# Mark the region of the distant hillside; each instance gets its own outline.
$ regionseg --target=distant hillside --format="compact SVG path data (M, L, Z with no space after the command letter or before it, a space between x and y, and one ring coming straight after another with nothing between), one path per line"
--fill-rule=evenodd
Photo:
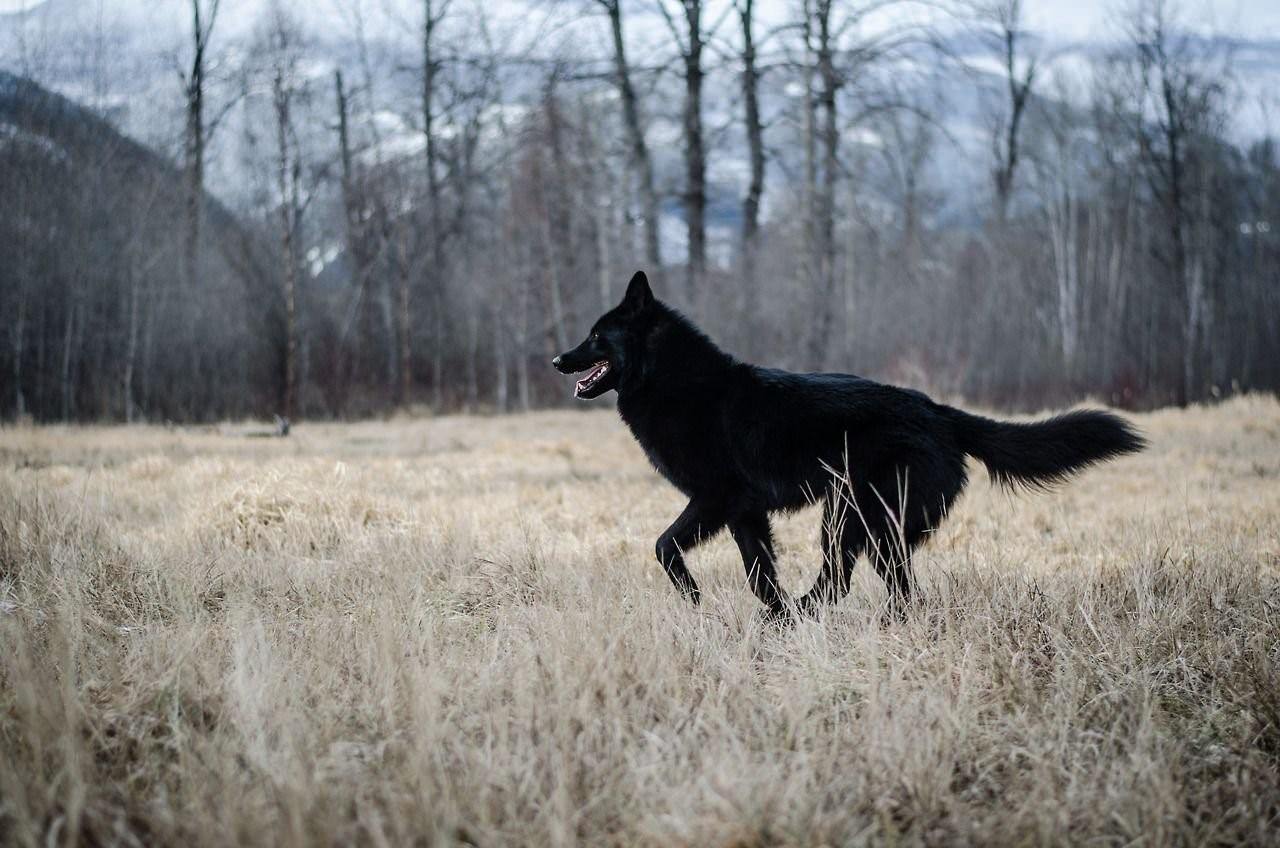
M199 280L195 291L182 291L180 270L183 211L183 175L174 163L117 131L107 120L31 81L0 71L0 255L0 312L17 319L8 329L10 349L20 351L16 366L0 376L4 407L20 407L40 418L120 416L127 405L140 406L154 396L154 414L178 417L191 396L202 363L166 354L174 339L201 334L211 357L244 358L243 372L251 371L256 325L269 310L272 287L252 271L259 246L222 205L206 194ZM262 303L262 310L228 311L227 304ZM118 333L92 332L105 325L124 328ZM216 303L219 314L199 316L203 304L212 312Z
M0 152L8 163L23 166L7 176L27 184L53 187L54 196L64 190L79 203L108 202L124 207L132 205L146 195L145 205L156 212L178 214L182 203L183 175L173 162L117 130L109 121L67 98L46 89L32 81L0 70ZM205 214L218 237L236 236L239 232L234 216L212 196L205 194ZM0 225L20 223L22 218L40 214L41 203L25 211L28 215L6 219ZM45 192L44 202L55 200ZM59 177L47 182L42 177Z
M189 24L184 4L109 1L101 8L75 0L44 0L22 12L0 13L0 33L24 25L43 46L40 82L80 103L95 103L128 135L177 143L181 133L181 96L172 57L184 54ZM948 223L973 223L988 203L991 106L1004 96L1003 73L989 43L954 21L942 21L936 34L899 66L886 68L875 86L932 113L933 153L924 163L926 180L939 196L931 214ZM410 35L419 0L380 0L367 4L367 44L380 100L381 144L400 151L417 139L416 117L420 81L406 70L419 64L417 38ZM737 72L709 63L703 117L715 135L708 176L708 218L713 240L732 245L748 174L748 156L741 128ZM1231 132L1243 145L1273 131L1274 93L1280 85L1280 41L1242 25L1209 40L1228 43L1237 65L1233 85L1239 89ZM680 140L680 83L675 73L646 80L645 110L658 183L669 197L662 209L664 241L669 255L684 251L682 214L678 199L684 168ZM802 151L794 135L800 85L775 45L760 86L769 157L764 218L787 214L773 206L801 171ZM524 59L573 56L594 71L608 66L609 47L601 19L586 5L563 4L565 32L521 54L498 88L505 105L516 108L538 103L543 87L540 74L529 74ZM342 4L297 4L307 37L310 72L321 100L327 99L333 68L355 69L364 59ZM242 144L250 118L239 108L230 110L206 155L212 193L235 210L254 204L254 175L245 167ZM1037 96L1047 103L1056 97L1055 76L1087 78L1093 61L1112 47L1106 39L1115 36L1101 19L1089 38L1048 28L1032 33L1049 60L1042 72ZM216 45L231 65L247 61L254 33L267 5L266 0L242 0L221 5ZM658 66L672 57L664 22L648 4L636 3L627 23L633 53ZM895 192L878 156L881 128L865 120L845 138L849 150L862 149L859 177L886 196ZM534 14L519 0L496 0L483 6L494 26ZM98 26L112 50L112 59L100 67L84 57ZM787 18L790 3L760 10L773 27ZM593 86L608 94L612 82L602 78L577 84L578 90ZM309 130L323 135L328 129L312 119ZM0 41L0 64L8 58Z

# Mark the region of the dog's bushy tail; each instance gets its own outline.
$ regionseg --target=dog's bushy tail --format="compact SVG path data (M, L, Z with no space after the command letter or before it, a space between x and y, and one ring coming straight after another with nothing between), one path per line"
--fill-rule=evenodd
M1094 410L1071 411L1039 422L1021 423L998 421L947 407L961 448L967 454L983 462L994 480L1011 488L1046 489L1064 481L1074 473L1091 465L1143 449L1147 443L1136 429L1123 419L1109 412Z

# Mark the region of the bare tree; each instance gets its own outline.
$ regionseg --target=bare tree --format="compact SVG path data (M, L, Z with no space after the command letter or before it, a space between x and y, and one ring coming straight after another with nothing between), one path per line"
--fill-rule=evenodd
M1097 225L1105 217L1101 210L1090 213L1081 194L1081 186L1087 183L1087 147L1090 129L1084 116L1073 104L1079 100L1061 78L1050 101L1057 101L1053 107L1045 109L1042 124L1045 130L1041 151L1030 156L1034 182L1039 191L1039 202L1045 216L1056 294L1056 311L1063 371L1068 381L1076 380L1081 366L1080 344L1084 331L1083 294L1092 263L1091 254L1101 249L1100 241L1113 239L1120 234L1101 233ZM1086 221L1091 224L1082 245L1081 226Z
M14 396L14 418L21 419L27 415L27 405L22 383L23 379L22 367L25 350L27 307L28 297L24 278L19 279L19 285L15 287L17 304L12 314L9 328L12 353L11 368Z
M937 128L932 115L932 104L911 102L908 95L898 93L895 97L901 104L901 108L887 109L880 113L874 125L884 142L878 149L887 178L884 197L896 207L898 228L900 233L894 253L900 276L909 280L919 273L923 246L923 219L928 203L926 183L928 159L935 151Z
M755 284L761 201L764 189L765 168L764 129L761 117L759 92L760 72L757 62L757 41L755 33L754 0L735 0L734 5L739 17L741 36L742 84L744 111L744 128L747 141L750 177L746 195L743 201L742 240L742 260L744 280L749 292L754 292Z
M948 0L981 13L999 64L995 135L971 160L934 117L965 80L926 72L930 33L888 0L794 0L795 15L766 34L763 3L745 0L609 0L590 0L614 47L604 66L589 54L564 3L546 3L546 29L526 17L508 26L481 3L419 0L401 21L388 0L329 0L344 13L342 68L274 3L253 41L223 43L227 9L211 41L214 0L178 0L198 23L203 71L182 59L183 94L173 102L187 120L200 77L203 115L184 127L178 165L115 130L104 31L49 48L77 51L87 109L0 70L0 177L0 335L0 413L44 420L140 417L185 420L267 413L303 415L317 402L336 415L367 415L407 404L429 382L436 408L527 409L567 397L547 355L571 343L579 319L615 303L616 273L657 245L659 167L685 154L678 174L691 231L688 283L697 302L736 284L731 309L698 310L709 332L754 358L791 368L852 367L871 376L1012 407L1067 402L1088 393L1133 406L1197 400L1225 390L1280 386L1280 328L1273 277L1280 260L1275 144L1243 148L1230 128L1228 51L1182 30L1166 2L1140 1L1128 19L1129 41L1110 53L1088 86L1045 92L1046 55L1021 21L1027 6L1012 0ZM743 181L739 284L712 275L711 169L728 138L741 143ZM622 36L642 10L675 35L656 60L637 61ZM683 117L684 150L658 152L645 132L645 114ZM209 144L226 101L243 103L240 145ZM401 23L400 43L365 41L366 12L373 7ZM206 167L228 176L215 197L194 192L191 174ZM219 82L231 56L242 54L244 99ZM952 189L994 183L985 200ZM971 230L985 203L989 232ZM193 243L199 279L188 288Z
M835 198L838 179L840 134L837 96L843 80L835 65L838 22L832 19L838 0L806 0L803 32L806 42L806 53L812 56L818 87L813 89L813 74L806 72L807 86L805 127L807 181L810 185L808 210L813 219L806 228L811 240L811 280L819 297L818 320L811 336L810 356L814 362L822 362L830 336L831 312L828 308L835 286ZM821 145L821 166L820 175L816 148ZM819 110L823 116L819 127L817 114Z
M1070 170L1071 140L1059 134L1054 141L1059 157L1053 182L1053 189L1046 200L1045 209L1048 220L1057 290L1058 321L1064 367L1069 377L1075 369L1081 328L1079 304L1081 285L1081 271L1077 245L1079 237L1080 199Z
M544 92L544 109L546 125L546 139L551 157L550 169L541 168L542 176L540 188L547 214L541 215L549 301L551 312L551 331L554 348L557 352L565 350L569 347L563 291L565 278L575 279L576 275L571 198L566 187L572 180L567 163L564 138L564 122L556 91L559 70L553 70L548 79Z
M261 57L269 85L275 147L274 152L275 197L284 320L284 336L280 409L285 421L294 420L298 408L299 334L298 291L301 274L300 240L303 215L310 198L304 187L304 164L295 113L308 94L306 80L301 71L303 49L300 25L277 3L273 3L268 11L260 47Z
M421 43L422 80L421 99L422 129L424 142L427 195L427 216L428 264L431 276L432 305L435 316L435 326L432 369L433 377L434 406L438 409L443 405L444 347L443 240L443 204L436 123L438 81L442 63L437 39L439 29L449 12L453 0L423 0L423 17ZM410 295L407 275L401 287L400 298L401 327L405 335L401 350L401 375L403 394L407 397L411 379L410 371L412 352L409 336L411 330Z
M123 416L126 423L134 423L140 412L136 389L139 358L140 336L144 324L152 308L148 302L147 281L161 257L143 235L147 230L147 221L155 216L158 197L163 188L156 180L141 188L145 192L141 203L133 204L123 212L129 218L128 229L130 236L124 246L124 274L126 281L123 309L125 317L123 364L120 374Z
M1174 301L1179 305L1182 363L1175 401L1182 406L1196 399L1201 389L1197 368L1201 344L1212 319L1213 298L1209 288L1209 259L1198 231L1210 225L1206 215L1212 167L1209 145L1222 134L1225 60L1214 52L1204 53L1198 40L1180 27L1168 0L1140 0L1132 10L1129 22L1133 58L1130 66L1137 100L1133 112L1133 128L1149 188L1160 204L1168 238L1162 253L1174 285Z
M190 66L183 74L185 101L184 168L186 176L185 238L183 246L184 283L187 291L192 291L196 284L197 266L204 187L205 153L207 134L205 115L206 83L209 45L217 19L220 0L190 0L192 52Z
M806 61L802 69L806 89L804 125L806 168L806 270L817 318L809 335L809 358L819 365L827 355L835 311L832 307L839 271L840 245L836 237L838 187L848 174L841 160L841 142L846 133L888 109L901 108L874 78L876 69L910 45L923 43L926 32L911 19L899 24L866 25L895 4L892 0L803 0L801 30Z
M401 299L408 283L408 265L401 256L400 271L394 278L378 270L394 237L388 196L393 190L385 184L397 179L396 169L377 161L380 157L375 140L372 152L375 162L359 165L351 137L349 96L341 70L335 70L335 76L341 193L346 251L352 274L352 305L342 330L343 349L352 348L341 366L349 378L352 371L366 368L369 372L364 382L369 383L380 373L384 373L391 396L396 403L404 403L404 393L402 349L407 336L398 325L393 298L393 282L397 284ZM349 338L354 327L356 338L353 345Z
M595 239L597 284L599 291L599 305L606 310L614 305L615 241L623 230L617 219L617 210L626 208L625 202L618 197L617 184L625 185L625 173L617 179L606 139L607 129L598 127L591 113L592 104L585 98L578 103L576 112L582 158L587 165L586 178L581 187L583 202L590 210Z
M683 200L685 210L688 253L686 276L686 293L691 299L701 294L701 285L706 273L706 158L702 109L704 70L702 60L703 50L709 35L703 24L703 0L677 0L680 14L674 15L668 5L668 0L657 0L657 5L678 47L683 67L682 76L685 88L682 116L686 170Z
M998 53L1004 76L1007 99L996 111L992 129L993 181L996 203L996 220L1001 223L1006 220L1020 157L1020 134L1039 69L1040 58L1027 44L1028 38L1023 18L1023 0L980 0L974 7L975 16Z
M645 256L651 275L660 275L662 266L659 239L658 199L655 184L653 164L645 135L644 127L625 46L623 22L622 0L596 0L608 15L613 44L614 74L623 108L623 113L630 149L631 167L639 186L644 228Z

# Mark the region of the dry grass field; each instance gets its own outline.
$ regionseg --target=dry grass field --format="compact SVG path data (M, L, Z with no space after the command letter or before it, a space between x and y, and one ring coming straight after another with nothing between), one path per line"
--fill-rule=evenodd
M0 435L0 841L10 844L308 844L443 845L1274 844L1280 825L1280 403L1249 397L1213 408L1135 416L1152 449L1089 472L1055 494L1013 496L991 487L980 470L951 519L916 559L927 602L904 622L881 623L882 590L863 563L855 593L824 620L781 631L760 624L732 542L721 538L690 556L705 593L701 609L683 604L652 557L652 542L684 504L656 475L612 412L556 412L523 416L300 425L289 439L250 439L235 431L146 428L7 428ZM805 589L818 568L817 515L812 509L778 524L786 586Z

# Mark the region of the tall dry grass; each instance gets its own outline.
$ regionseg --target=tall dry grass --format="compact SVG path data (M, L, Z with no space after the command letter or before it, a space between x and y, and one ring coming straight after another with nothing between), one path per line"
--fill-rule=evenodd
M610 413L302 426L286 441L148 428L5 429L0 442L0 840L16 844L473 844L478 845L1215 844L1272 842L1280 817L1280 404L1254 397L1207 409L1140 416L1152 450L1090 472L1055 495L1012 497L988 485L981 474L917 563L927 602L905 622L881 625L882 589L864 566L856 592L826 619L782 632L761 627L733 545L721 539L690 557L706 595L700 610L683 605L652 558L652 541L682 506ZM778 526L785 584L801 589L817 570L816 513L809 511Z

